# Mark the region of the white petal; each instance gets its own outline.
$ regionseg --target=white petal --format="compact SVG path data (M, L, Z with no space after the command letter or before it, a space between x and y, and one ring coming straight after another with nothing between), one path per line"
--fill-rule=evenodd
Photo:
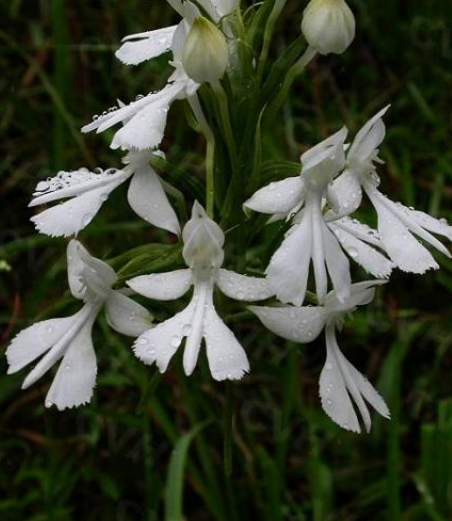
M191 26L187 19L187 16L184 16L183 20L179 24L176 30L173 40L172 44L172 48L173 60L176 64L181 62L183 52L187 36L191 28ZM195 17L194 11L198 9L190 3L185 3L184 6L187 6L188 10L192 11L189 15L193 15L193 21ZM180 71L183 67L176 67L176 73ZM172 76L171 80L175 79Z
M386 130L382 118L389 109L391 105L388 105L369 120L361 129L358 133L349 151L348 158L351 162L357 161L360 162L368 160L373 153L380 145L384 139Z
M250 368L247 356L243 348L237 340L232 332L224 323L211 304L206 311L204 323L204 334L206 345L207 356L211 373L213 378L218 381L231 380L240 380L245 374L249 372Z
M337 344L334 326L329 325L326 332L327 360L320 378L320 394L324 410L331 418L343 428L355 432L362 432L351 399L355 402L356 406L359 411L368 433L371 427L371 419L368 408L363 397L381 414L386 418L390 417L389 410L381 397L367 380L350 364L341 352Z
M362 190L357 176L351 170L347 170L334 180L328 188L328 200L332 208L330 219L336 219L354 213L360 206L362 199Z
M125 295L118 291L113 291L106 302L106 314L109 325L117 331L127 336L135 337L139 336L151 327L153 318L151 314L142 306Z
M221 269L218 274L216 282L221 291L228 297L236 300L249 302L268 299L273 295L273 293L268 286L266 279L256 278L238 274L229 270Z
M71 317L47 320L37 323L22 331L15 337L7 349L6 354L7 360L9 365L8 374L14 373L20 370L41 356L51 348L64 334L73 324L76 318L72 315Z
M308 202L307 215L311 218L312 234L312 258L316 292L319 303L323 303L328 291L328 280L326 262L326 249L324 233L325 224L323 215L321 212L321 206L320 199L312 202Z
M103 189L101 197L104 201L107 200L110 193L130 176L131 172L127 169L123 170L111 169L103 170L99 168L92 172L85 168L81 168L78 170L69 172L63 171L45 181L39 182L33 195L34 199L30 202L29 207L33 207L68 198L79 196L96 189Z
M97 129L97 133L101 133L119 123L131 120L137 113L148 105L155 102L159 99L166 96L168 87L167 87L161 91L155 93L151 93L144 97L136 100L126 105L121 102L119 104L119 109L96 118L92 122L81 129L83 133L87 133Z
M190 334L192 327L192 322L195 309L193 302L181 312L144 333L138 338L133 347L136 356L146 364L151 365L156 363L161 373L165 372L171 359L181 345L183 338Z
M328 272L339 300L345 301L350 296L351 284L350 263L346 256L343 252L337 239L333 233L328 228L324 223L323 226L323 235L325 259Z
M361 266L369 273L378 278L389 278L393 268L393 263L378 251L361 240L333 223L329 223L329 227L337 237L342 247L353 260Z
M140 276L127 281L127 285L133 289L137 293L151 299L165 301L177 299L186 294L193 283L191 269L183 269L171 272L156 274Z
M97 316L100 306L98 305L85 305L82 309L73 316L72 320L67 322L68 327L64 332L33 368L24 381L22 387L24 389L28 388L41 378L50 368L62 358L70 347L73 340L84 327L88 324L91 329L93 323Z
M213 287L208 283L201 283L196 285L192 302L194 306L194 313L190 328L187 328L187 341L184 349L183 362L184 371L188 377L192 374L196 366L201 346L201 342L204 334L205 318L210 310L213 309Z
M210 278L210 274L213 268L219 268L223 264L224 256L223 246L225 241L225 237L224 233L217 223L212 220L207 214L202 206L196 200L193 206L191 219L188 221L183 230L182 235L184 246L182 254L186 264L204 277Z
M300 223L293 226L289 231L281 246L274 254L266 271L268 284L270 288L281 302L286 303L291 303L295 305L301 305L305 297L308 279L311 254L312 236L311 223L309 218L303 218Z
M398 216L381 201L379 197L372 197L372 193L368 193L378 214L378 230L385 248L392 261L403 271L408 272L422 274L431 269L439 269L438 265L428 250L418 242Z
M148 60L159 56L167 51L171 48L173 38L177 25L156 30L129 36L124 39L122 45L115 54L117 58L125 64L130 65L136 65Z
M277 335L290 341L302 343L309 343L316 339L325 325L326 313L324 307L294 307L290 306L270 307L250 306L249 309L258 316L264 326Z
M141 150L157 148L162 141L166 125L168 112L173 101L183 89L183 84L181 85L171 85L159 93L161 94L139 111L119 130L116 133L111 144L111 148L115 149L120 148Z
M267 214L288 214L294 211L295 208L302 203L304 198L305 186L300 176L298 176L285 179L285 180L271 183L267 186L259 190L249 199L244 204L245 207L254 211Z
M96 301L107 297L118 278L116 272L105 262L90 255L84 246L78 241L74 239L69 242L67 251L68 267L68 278L71 291L74 297L79 299L82 298L86 302Z
M345 164L345 159L344 144L348 131L345 127L319 144L309 150L300 157L303 165L303 171L302 175L311 188L320 189L324 189L333 178L338 174Z
M85 264L80 255L81 251L84 250L87 255L89 255L85 248L79 241L72 239L69 243L67 249L67 263L68 281L71 292L74 298L83 299L85 291L85 287L81 278L81 277Z
M90 402L96 382L97 370L97 364L91 336L92 321L88 321L72 341L67 351L62 360L46 398L46 407L50 407L54 404L59 410L74 407Z
M326 362L321 373L319 384L319 393L321 400L322 406L327 415L336 423L343 428L358 433L362 432L351 400L347 390L345 382L334 352L328 348Z
M356 219L352 219L348 217L330 222L335 231L337 229L343 230L349 234L352 235L358 239L378 248L384 250L384 246L377 231L367 225L360 222Z
M102 187L83 194L70 200L46 210L31 218L37 230L42 233L54 237L67 237L75 235L89 224L93 219L105 201L105 188Z
M343 314L351 312L358 306L363 306L368 304L373 301L375 294L376 287L388 283L384 280L371 280L358 283L352 285L350 296L344 301L339 301L339 300L335 291L331 291L328 295L325 302L325 307L328 315L331 316L338 314L338 313Z
M240 0L210 0L213 5L220 16L221 17L226 16L230 14L238 7Z
M163 188L159 177L150 166L145 165L135 171L130 184L128 194L128 201L133 210L143 219L153 225L169 231L175 234L180 234L180 228L178 219L174 210L170 204Z
M407 209L407 211L412 218L424 229L436 234L441 235L447 238L452 241L452 226L449 225L445 219L437 219L423 212L414 210Z
M389 419L391 418L391 414L387 405L384 400L367 379L344 357L344 361L345 361L352 377L360 392L367 402L383 417Z

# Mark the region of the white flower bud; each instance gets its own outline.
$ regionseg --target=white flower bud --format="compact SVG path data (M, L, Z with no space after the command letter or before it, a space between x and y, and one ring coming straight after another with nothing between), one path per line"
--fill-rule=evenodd
M222 78L227 68L229 60L229 54L227 42L223 33L212 23L204 17L198 17L194 22L186 39L182 55L182 64L185 71L190 78L199 84L205 82L214 83Z
M304 12L301 27L303 33L309 45L321 54L326 55L330 53L340 54L344 52L352 42L355 36L355 19L353 13L344 0L311 0Z

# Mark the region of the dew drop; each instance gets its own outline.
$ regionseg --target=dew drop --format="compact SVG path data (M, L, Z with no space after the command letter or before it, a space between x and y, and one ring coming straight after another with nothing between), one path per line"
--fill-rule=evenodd
M47 333L49 333L49 334L53 332L54 330L53 326L48 325L46 329Z
M182 330L183 336L187 336L191 334L192 330L193 329L191 324L187 324L185 325L184 325Z
M149 342L150 341L146 338L140 338L137 343L140 345L147 345Z
M83 226L87 226L91 221L93 217L93 215L91 214L85 214L82 219L82 224Z
M351 257L355 259L359 257L359 252L354 248L350 248L348 251L348 252L350 256Z
M176 348L180 346L182 340L181 339L179 336L174 336L171 340L171 345Z

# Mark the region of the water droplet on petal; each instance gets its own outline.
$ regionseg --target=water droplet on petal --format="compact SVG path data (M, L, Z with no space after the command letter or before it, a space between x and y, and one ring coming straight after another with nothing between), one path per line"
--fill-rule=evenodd
M91 214L85 214L83 217L82 221L82 225L85 226L87 226L91 221L93 217L93 215Z
M188 336L192 332L192 328L193 329L191 324L187 324L185 325L184 325L182 330L183 336Z
M359 251L354 248L350 248L348 251L349 255L354 259L358 258L359 256Z
M171 345L176 348L179 347L182 341L182 339L178 336L174 336L171 340Z

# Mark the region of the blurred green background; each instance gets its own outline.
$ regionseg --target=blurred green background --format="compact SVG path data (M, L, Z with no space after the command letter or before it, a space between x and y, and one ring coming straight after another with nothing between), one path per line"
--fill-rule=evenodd
M374 381L393 411L391 423L375 418L372 434L359 436L343 432L324 415L319 404L317 382L324 359L323 340L305 347L290 344L264 331L255 320L239 320L231 325L247 349L253 371L242 383L229 387L212 382L204 361L191 379L184 377L178 363L157 383L153 368L144 367L133 357L128 340L113 334L103 321L94 328L100 372L96 394L90 406L63 413L44 410L44 397L50 382L49 375L28 391L19 391L23 375L6 376L6 358L0 357L0 519L4 521L126 520L258 521L452 520L452 330L451 326L452 262L438 257L442 270L419 277L396 273L372 307L355 315L345 326L339 340L348 358ZM73 313L77 305L68 295L65 270L65 242L36 235L29 220L32 212L26 208L36 182L62 169L118 166L120 157L108 148L108 135L81 136L79 127L121 99L126 102L164 84L168 73L164 57L137 68L125 68L112 55L124 35L171 24L177 19L164 0L0 0L0 348L2 352L17 331L39 319ZM289 102L264 139L267 155L296 162L301 152L345 123L355 132L382 105L393 103L387 118L388 136L381 153L387 164L381 170L384 191L405 204L452 219L452 150L450 137L452 120L452 4L451 0L349 0L358 20L358 39L343 57L319 58L295 84ZM88 230L79 235L95 255L107 259L146 242L170 242L168 236L140 223L126 204L124 188L116 191ZM188 125L183 104L173 106L163 148L173 166L167 177L190 199L202 176L204 142ZM278 25L272 52L274 58L297 37L304 2L290 0ZM225 474L223 410L232 401L234 416L232 439L233 476ZM159 317L169 315L167 310L152 309Z

